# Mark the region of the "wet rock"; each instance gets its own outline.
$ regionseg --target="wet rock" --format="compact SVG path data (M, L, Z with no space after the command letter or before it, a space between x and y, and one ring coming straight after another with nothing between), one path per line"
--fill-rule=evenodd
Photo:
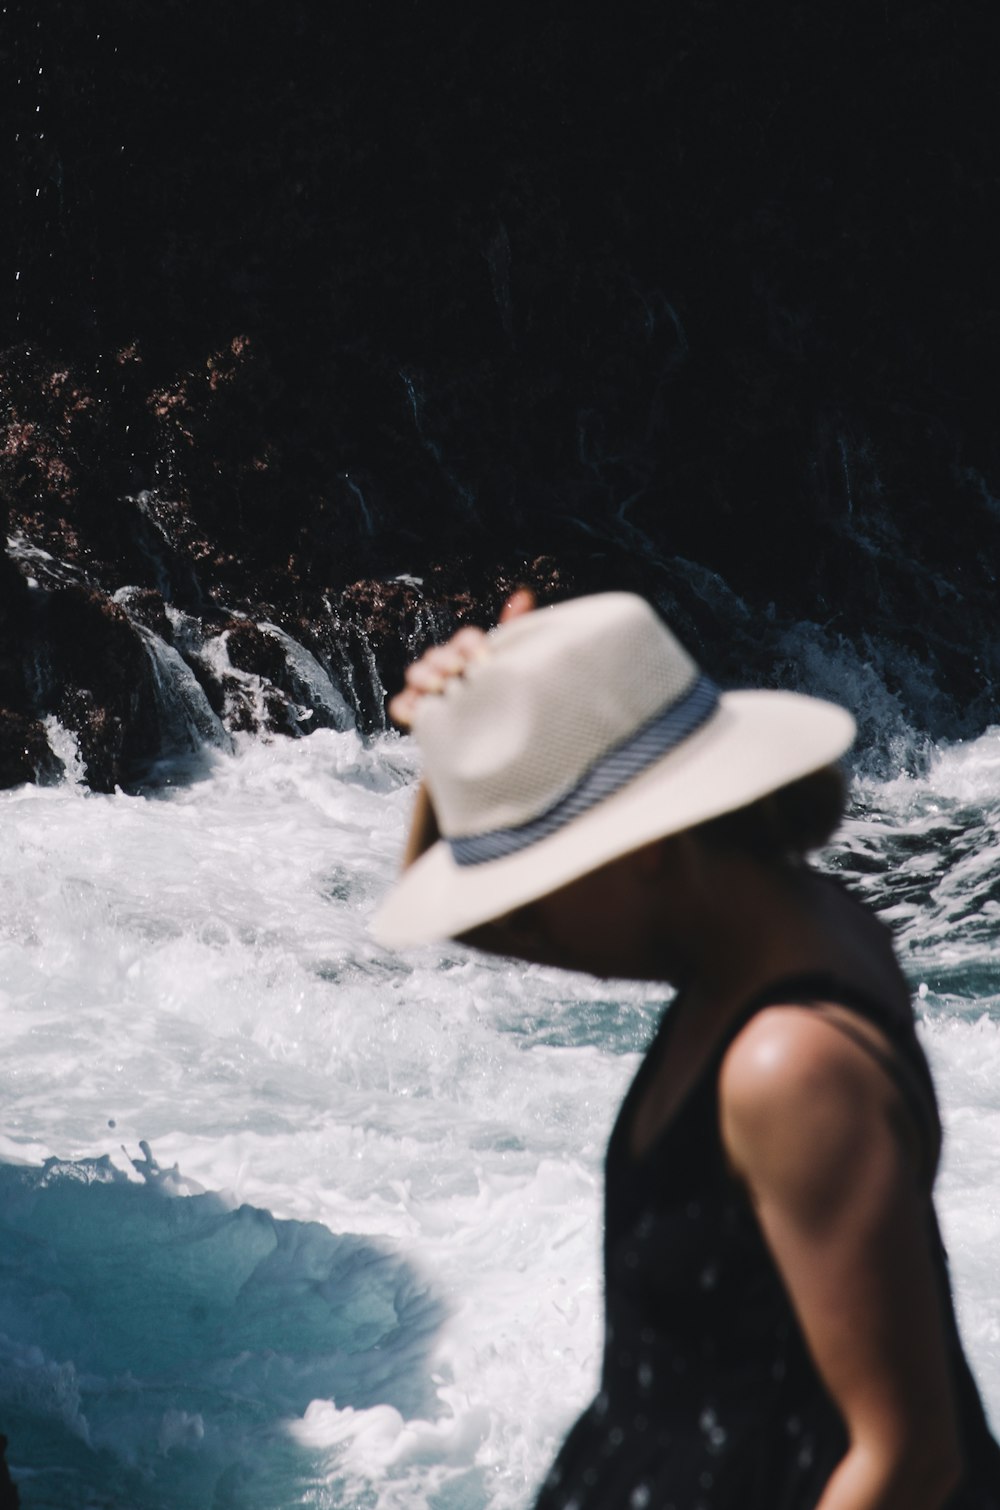
M172 626L166 612L166 606L162 595L153 589L145 588L124 588L115 595L116 602L124 608L130 621L141 623L167 644L172 644L173 640Z
M156 716L156 696L148 653L123 608L96 590L70 586L47 595L41 617L40 636L44 647L39 702L46 712L52 712L77 735L88 782L96 790L108 792L128 782L159 752L160 732Z
M300 711L292 705L286 695L252 673L239 677L222 675L217 684L219 702L218 710L226 728L235 733L274 734L297 737L308 731L299 716Z
M87 782L94 791L110 793L127 782L126 769L122 757L127 734L127 726L123 717L98 700L87 687L67 687L58 700L57 709L61 722L76 734Z
M429 646L468 623L487 628L496 622L505 599L518 586L530 587L541 605L581 591L585 575L562 566L550 557L538 557L497 569L496 563L484 564L465 558L432 566L423 578L404 576L391 580L368 579L356 582L329 598L329 615L304 636L304 643L312 643L320 656L332 665L364 731L371 732L386 728L385 700L401 686L406 664Z
M204 649L186 657L227 729L233 732L275 734L297 737L306 731L307 710L298 705L294 680L284 651L277 638L246 618L237 618L211 626Z
M30 719L62 709L84 732L97 781L126 780L157 747L155 709L139 657L142 628L168 644L179 610L198 631L172 640L229 727L299 730L303 691L263 623L276 623L312 652L373 731L408 656L461 622L493 620L505 586L547 559L545 593L632 585L660 603L707 662L731 680L772 681L787 672L787 630L802 620L878 669L890 695L938 736L970 733L998 714L997 561L1000 557L1000 450L990 383L1000 341L996 185L988 118L995 92L990 9L908 0L877 14L858 0L830 9L681 0L613 29L597 10L530 30L485 7L459 26L423 7L402 8L390 28L376 11L304 1L230 9L167 0L155 48L134 4L107 0L97 29L86 7L61 9L59 26L38 29L22 6L4 43L26 83L9 102L22 150L0 159L0 219L20 226L0 255L0 516L9 535L38 553L16 579L0 555L0 704ZM136 627L98 630L44 604L69 587L115 599ZM915 667L936 690L913 711L902 666ZM230 625L229 664L198 651ZM78 631L106 659L94 670L71 642ZM221 109L217 79L239 79Z
M29 636L30 610L28 589L22 577L4 556L0 553L0 706L22 708L26 706L24 651Z
M232 620L225 628L227 653L231 664L237 669L253 673L268 680L281 689L290 692L291 688L285 685L288 675L287 659L277 640L263 631L258 626L247 620Z
M17 1510L20 1505L20 1500L16 1487L11 1479L7 1462L8 1441L4 1435L0 1434L0 1510Z
M0 788L35 782L54 782L64 773L62 763L51 751L44 726L38 721L0 707Z

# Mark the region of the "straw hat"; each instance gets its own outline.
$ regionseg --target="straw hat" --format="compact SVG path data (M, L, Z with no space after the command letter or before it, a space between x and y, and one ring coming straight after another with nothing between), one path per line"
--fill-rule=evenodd
M575 600L520 616L490 632L481 658L447 681L443 693L422 698L413 727L424 757L424 776L442 837L400 877L374 919L375 936L392 947L414 945L465 933L537 898L634 849L747 804L839 758L855 736L852 716L836 705L793 693L758 690L719 693L645 600L629 594L609 593Z

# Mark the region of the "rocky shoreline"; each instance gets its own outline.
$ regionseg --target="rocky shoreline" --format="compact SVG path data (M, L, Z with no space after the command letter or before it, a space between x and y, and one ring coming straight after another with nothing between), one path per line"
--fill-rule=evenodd
M0 357L0 526L8 546L0 558L0 786L62 779L68 750L75 776L97 792L144 785L163 762L242 732L290 738L353 721L367 734L385 728L385 701L411 655L464 622L489 624L514 585L531 585L542 603L583 591L623 586L647 594L724 681L794 685L836 696L815 666L792 664L797 625L822 659L846 645L905 721L937 737L974 734L997 716L1000 646L995 630L995 561L1000 559L1000 506L993 508L983 477L940 479L943 513L919 512L904 491L887 491L857 463L851 516L836 495L802 528L790 533L783 499L758 510L756 546L734 561L727 506L687 520L665 504L640 524L602 498L578 496L578 512L544 511L528 530L515 518L506 534L475 519L456 533L442 504L424 506L405 531L402 502L394 528L372 536L350 490L289 498L295 479L246 462L261 440L232 394L260 383L248 343L235 342L224 363L211 356L207 381L175 383L184 405L166 403L161 385L143 386L138 352L118 353L131 375L128 403L85 372L14 348ZM123 463L120 441L144 415L150 488L115 493ZM190 434L183 457L176 446L179 406Z
M545 598L620 584L648 593L724 680L795 683L837 695L821 664L846 647L900 719L937 737L970 735L998 717L997 563L1000 559L1000 447L990 381L1000 338L998 195L991 145L991 23L983 8L912 0L878 13L855 1L827 13L774 2L737 14L717 0L657 8L619 30L584 15L521 31L499 12L463 21L410 5L392 15L296 0L280 10L249 0L236 27L226 9L165 0L155 40L127 0L107 0L100 17L59 7L43 28L30 7L11 6L8 54L19 80L10 105L19 150L0 159L0 351L0 617L0 784L57 779L68 757L95 791L135 785L186 744L248 730L290 737L350 716L374 731L407 656L461 621L489 622L506 587L526 580Z

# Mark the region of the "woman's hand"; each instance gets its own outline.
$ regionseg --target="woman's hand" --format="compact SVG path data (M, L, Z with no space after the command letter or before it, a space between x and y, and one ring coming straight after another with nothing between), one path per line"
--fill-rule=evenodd
M423 697L440 694L451 677L462 675L469 664L483 654L486 638L486 631L467 625L443 645L433 647L406 669L403 690L391 699L388 705L389 717L401 728L410 728ZM422 783L418 788L402 866L404 870L437 841L439 834L436 817L426 788ZM531 590L519 589L505 602L498 623L503 624L532 610L536 604Z
M404 675L404 688L387 704L391 720L402 728L409 728L424 696L441 693L449 679L463 674L467 666L483 653L487 633L478 627L465 626L442 645L432 647L408 667ZM498 618L501 625L532 610L535 604L534 596L528 589L518 589L506 602Z
M757 1218L779 1268L814 1361L847 1426L850 1447L826 1486L816 1510L941 1510L961 1477L962 1460L939 1282L932 1259L928 1192L914 1152L915 1124L899 1090L873 1057L813 1010L777 1005L758 1014L729 1047L720 1078L720 1118L724 1147L754 1200Z

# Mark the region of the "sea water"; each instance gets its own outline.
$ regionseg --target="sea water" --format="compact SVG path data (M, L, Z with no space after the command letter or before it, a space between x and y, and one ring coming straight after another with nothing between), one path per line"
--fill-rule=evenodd
M119 1510L322 1507L461 1510L526 1506L567 1423L593 1392L599 1363L600 1162L617 1105L668 998L663 992L478 958L452 945L395 956L371 940L368 918L394 872L412 799L415 762L408 741L321 730L308 739L209 752L201 769L145 795L91 795L78 782L0 793L0 1028L3 1092L0 1150L0 1417L25 1506ZM854 781L851 818L825 863L847 875L895 928L941 1094L947 1141L938 1197L966 1345L995 1423L1000 1415L1000 971L1000 730L933 753L922 775Z

